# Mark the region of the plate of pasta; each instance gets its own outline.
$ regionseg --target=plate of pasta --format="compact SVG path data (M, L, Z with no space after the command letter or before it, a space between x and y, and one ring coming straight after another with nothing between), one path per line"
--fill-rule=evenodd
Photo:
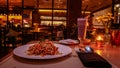
M29 44L28 44L21 46L18 47L13 50L13 54L20 57L30 59L52 59L56 58L63 57L70 54L72 51L70 47L62 45L63 44L58 44L51 42L39 42L41 43Z

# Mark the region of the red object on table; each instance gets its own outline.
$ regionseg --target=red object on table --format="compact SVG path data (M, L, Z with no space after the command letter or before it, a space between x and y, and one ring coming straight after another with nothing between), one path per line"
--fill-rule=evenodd
M113 30L111 33L111 43L112 45L116 45L116 46L120 45L120 30Z

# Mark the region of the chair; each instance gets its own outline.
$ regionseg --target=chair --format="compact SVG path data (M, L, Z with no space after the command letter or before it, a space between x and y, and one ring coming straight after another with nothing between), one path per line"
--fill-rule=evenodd
M12 47L15 48L15 44L16 40L14 36L6 36L4 40L4 46L6 47L11 45L12 43Z
M17 44L22 42L22 38L19 32L15 31L12 29L11 29L7 32L9 33L4 33L4 47L8 47L6 46L10 47L12 44L12 48L18 47L17 46Z
M14 48L18 46L16 45L22 43L22 37L20 36L6 36L4 39L4 47L10 47Z
M64 38L63 31L58 31L57 34L57 40L60 40Z

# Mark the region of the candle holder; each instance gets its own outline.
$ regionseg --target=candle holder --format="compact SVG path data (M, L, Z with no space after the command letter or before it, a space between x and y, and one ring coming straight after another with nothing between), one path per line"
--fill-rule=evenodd
M102 40L96 40L96 43L97 47L103 47L104 43L104 41Z
M96 43L97 47L103 47L104 43L104 39L103 35L98 35L96 38Z

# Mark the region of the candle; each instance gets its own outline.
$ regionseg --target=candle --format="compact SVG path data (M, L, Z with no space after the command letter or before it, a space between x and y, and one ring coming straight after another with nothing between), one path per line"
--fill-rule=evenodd
M96 44L99 48L100 47L103 45L104 41L103 35L98 35L96 38Z
M102 36L100 35L98 35L97 40L103 40Z

